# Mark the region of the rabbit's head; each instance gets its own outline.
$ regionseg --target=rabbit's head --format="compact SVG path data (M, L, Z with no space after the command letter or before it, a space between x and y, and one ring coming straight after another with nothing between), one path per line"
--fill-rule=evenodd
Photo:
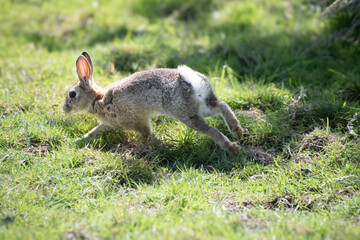
M93 69L92 62L89 55L84 51L78 58L76 62L76 67L78 75L80 81L71 88L68 92L65 99L63 107L63 111L66 113L84 112L88 112L88 111L91 106L93 100L95 99L97 94L94 87L93 76L92 78Z

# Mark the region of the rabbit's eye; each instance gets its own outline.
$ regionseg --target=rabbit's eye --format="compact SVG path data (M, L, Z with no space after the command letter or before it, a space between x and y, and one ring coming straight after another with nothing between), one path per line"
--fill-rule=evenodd
M76 96L76 92L74 91L70 91L69 93L69 97L72 98L74 98Z

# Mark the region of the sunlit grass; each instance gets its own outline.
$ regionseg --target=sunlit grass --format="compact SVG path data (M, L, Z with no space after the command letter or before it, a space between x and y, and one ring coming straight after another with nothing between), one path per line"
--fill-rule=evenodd
M360 57L356 43L338 43L328 37L327 22L318 19L322 9L311 1L225 1L211 0L200 3L190 0L182 3L175 1L130 1L56 1L4 1L0 11L0 239L95 239L99 238L138 239L255 239L285 238L290 239L355 239L359 234L359 138L360 130L358 85ZM264 161L248 155L245 150L238 156L231 156L205 136L168 117L153 117L154 139L145 145L136 133L119 130L104 133L100 137L77 143L73 142L98 124L92 116L77 114L67 116L61 111L66 91L77 82L75 59L85 50L90 53L94 64L94 80L103 87L136 71L159 67L175 67L180 64L186 64L208 76L219 99L225 100L232 108L244 128L243 147L272 154L272 161ZM234 141L220 115L207 119L210 125L217 128Z

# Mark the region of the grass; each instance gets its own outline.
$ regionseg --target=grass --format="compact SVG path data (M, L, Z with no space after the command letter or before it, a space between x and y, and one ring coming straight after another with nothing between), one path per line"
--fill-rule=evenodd
M138 0L134 1L96 1L86 4L81 1L4 1L0 13L0 239L239 239L355 239L359 237L360 205L360 170L359 67L360 62L358 42L338 41L331 36L331 21L318 19L322 10L312 1L229 1L207 0L200 4L191 0L181 3L177 1ZM77 144L73 141L97 125L97 121L89 115L64 115L61 109L65 93L76 82L75 59L85 49L93 58L95 80L101 87L139 70L160 67L175 67L179 64L186 64L208 75L217 95L232 107L245 130L243 141L244 152L235 157L227 154L208 138L167 117L154 118L154 141L148 145L141 143L136 133L121 130L105 133L99 138ZM231 138L221 117L211 117L208 122ZM245 151L250 148L273 155L272 161L265 161Z

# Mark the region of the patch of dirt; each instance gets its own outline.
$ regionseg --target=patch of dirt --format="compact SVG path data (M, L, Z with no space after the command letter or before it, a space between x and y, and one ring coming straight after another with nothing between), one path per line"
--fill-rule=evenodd
M344 139L335 134L330 133L326 133L326 131L318 129L315 130L305 135L300 142L295 145L292 149L288 148L288 152L291 160L296 162L303 161L307 163L310 163L314 161L318 160L322 158L321 153L329 144L335 144L339 142L343 142Z
M303 152L296 155L297 156L292 156L291 159L292 161L297 162L305 162L307 164L311 164L312 162L320 160L323 157L319 154L321 153L315 153L313 154L305 152Z
M254 205L253 203L249 201L237 202L226 201L222 201L221 203L223 207L225 207L227 209L228 213L236 213L243 212L244 210L244 208L250 208L254 207Z
M52 149L50 145L45 143L30 143L30 145L23 148L23 152L24 151L31 153L34 153L36 155L41 155L41 156L45 155L51 151Z
M286 209L293 209L297 210L298 205L295 205L293 202L294 200L292 196L287 195L280 197L276 197L272 200L267 202L265 202L264 206L269 209L277 209L281 207L281 205Z
M234 113L237 115L246 115L250 117L256 118L262 121L265 121L265 114L260 110L254 107L252 107L248 110L239 110Z
M296 204L296 200L293 196L289 195L285 195L280 197L275 197L275 198L271 200L266 202L263 204L265 208L273 210L276 209L284 208L285 209L296 211L301 207L301 211L302 210L309 210L313 209L313 202L310 200L301 204L301 206L297 203Z
M275 157L273 155L258 147L246 146L245 146L242 148L244 153L249 157L254 159L260 163L265 164L273 164L274 162L273 158Z
M127 209L128 211L132 212L136 211L141 212L147 215L152 216L156 215L156 214L160 213L160 209L154 205L143 204L139 204L135 205L135 204L133 205L129 205Z
M326 131L318 129L316 129L312 132L311 132L304 137L296 148L300 151L309 151L318 152L324 149L324 147L330 143L330 144L335 143L340 140L340 137L334 134L326 133Z
M228 213L236 213L243 212L245 208L251 208L255 206L253 202L247 200L239 201L239 195L230 193L226 193L221 191L214 191L210 194L212 198L217 199L222 199L214 202L216 203L214 204L220 205L223 210L227 210Z
M78 231L74 230L75 231L68 232L65 234L64 239L67 240L80 240L78 239L83 240L92 239L92 237L90 235L89 231L83 230Z

